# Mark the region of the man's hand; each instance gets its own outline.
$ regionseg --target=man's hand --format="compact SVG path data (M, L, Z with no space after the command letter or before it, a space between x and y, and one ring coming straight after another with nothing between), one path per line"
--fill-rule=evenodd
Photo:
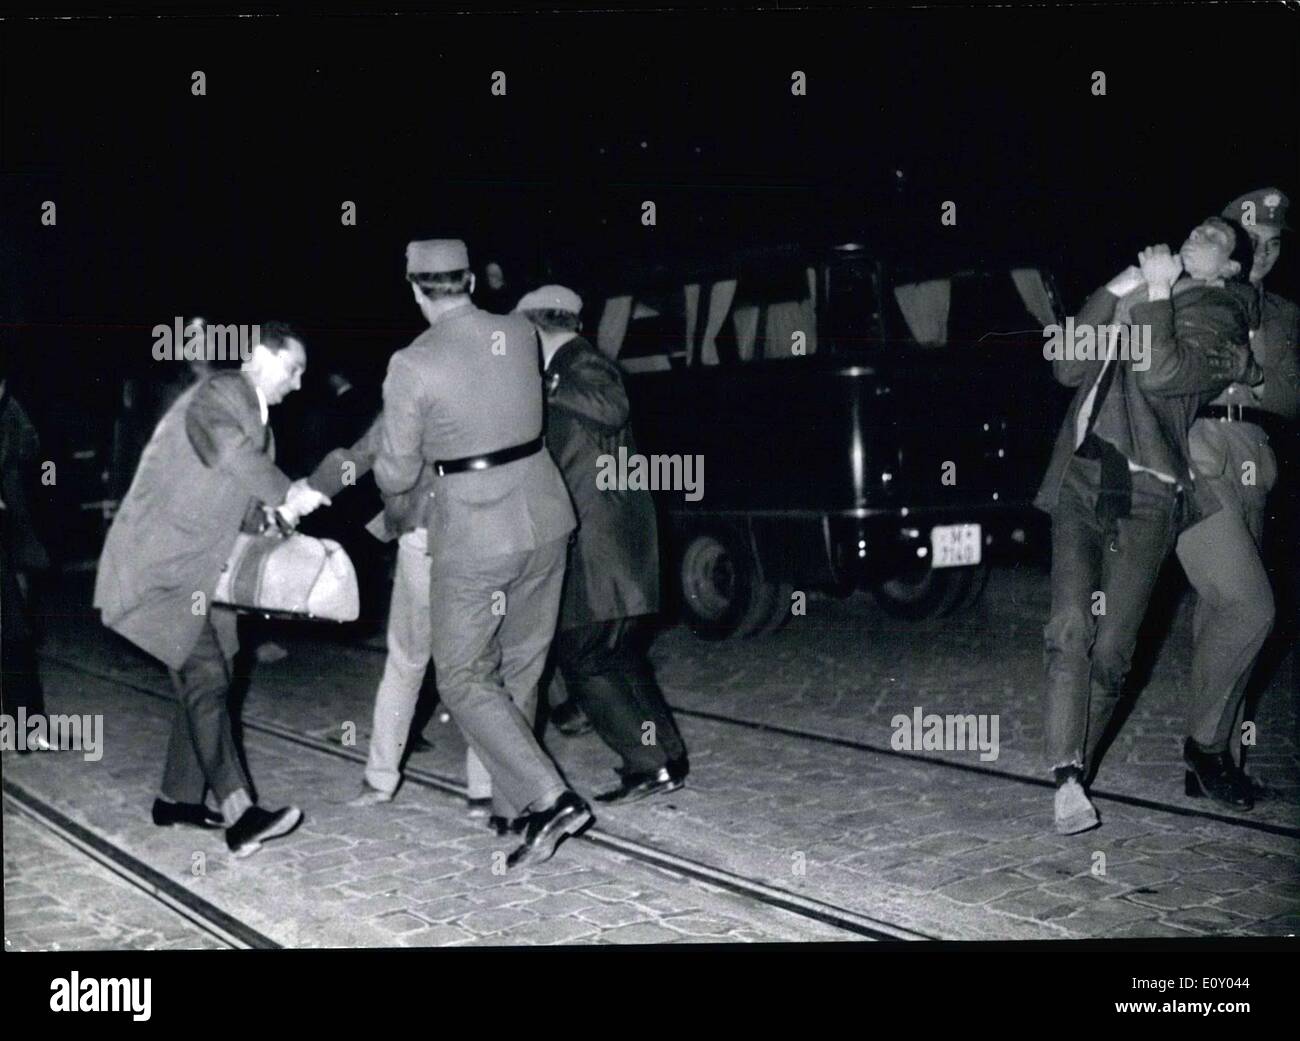
M278 509L295 525L298 519L309 514L322 505L330 505L330 498L309 485L305 478L293 482L286 495L284 504Z
M1176 254L1171 254L1167 245L1161 244L1145 248L1138 255L1139 267L1143 278L1149 286L1149 300L1168 300L1173 285L1183 270L1181 258Z
M1142 271L1135 265L1131 265L1106 284L1106 288L1109 292L1117 297L1123 297L1144 283Z

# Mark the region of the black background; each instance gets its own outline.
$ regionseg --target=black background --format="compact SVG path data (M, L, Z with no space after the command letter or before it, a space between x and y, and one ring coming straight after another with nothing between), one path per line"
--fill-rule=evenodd
M420 325L402 278L403 246L410 237L465 236L475 265L501 258L520 293L534 276L616 272L627 265L734 241L889 237L905 254L1013 252L1043 259L1056 273L1069 308L1153 240L1177 244L1196 221L1244 191L1274 183L1295 196L1298 158L1296 9L1226 7L705 13L92 18L6 22L0 29L4 322L16 378L43 433L110 404L112 375L148 358L153 325L196 310L222 321L296 320L306 331L316 379L338 364L369 380ZM1296 258L1286 254L1269 284L1294 291ZM640 225L643 199L657 202L658 226ZM40 225L41 202L57 202L57 227ZM939 226L943 201L957 203L957 227ZM792 71L807 73L808 96L791 96ZM507 73L507 96L491 96L492 71ZM358 226L341 225L343 201L357 203ZM193 70L206 72L207 96L191 95ZM1106 96L1092 95L1092 73L1106 73Z

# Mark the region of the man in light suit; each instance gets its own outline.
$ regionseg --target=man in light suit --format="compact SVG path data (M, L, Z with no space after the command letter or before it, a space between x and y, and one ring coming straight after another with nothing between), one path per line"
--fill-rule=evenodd
M168 666L178 701L160 796L152 806L157 825L187 824L205 828L225 827L228 847L238 857L255 852L265 841L289 833L302 818L296 806L272 812L253 804L250 785L236 750L227 702L232 660L238 647L235 613L211 607L214 592L245 518L260 513L262 506L281 508L291 521L329 500L302 481L293 482L274 464L274 442L268 423L270 407L298 388L307 361L302 339L282 322L261 324L260 337L241 371L219 371L187 390L164 415L144 451L136 474L108 533L99 564L94 599L105 625ZM204 805L205 790L211 788L221 808L218 815Z
M407 248L407 279L429 329L391 358L385 383L382 432L373 475L386 496L406 496L426 530L431 576L429 594L433 660L443 703L492 777L496 813L509 819L525 817L524 842L507 858L510 866L551 857L560 842L592 822L590 807L566 785L532 733L537 686L554 633L561 595L568 538L576 519L562 479L542 440L543 406L538 340L525 318L484 313L469 300L474 284L465 243L455 239L411 242Z

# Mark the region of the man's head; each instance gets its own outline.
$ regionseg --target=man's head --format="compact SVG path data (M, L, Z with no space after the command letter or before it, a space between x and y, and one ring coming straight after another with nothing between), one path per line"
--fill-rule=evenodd
M415 240L408 244L406 251L406 277L412 288L413 296L427 320L431 322L442 312L453 306L458 306L475 288L475 277L469 269L468 251L463 241L452 239Z
M580 316L582 301L578 294L561 285L548 285L532 291L521 298L514 310L528 319L539 331L548 360L554 349L576 336L582 327Z
M1253 259L1253 247L1241 224L1222 217L1210 217L1192 230L1179 252L1185 272L1192 277L1204 280L1244 280L1249 272Z
M1244 226L1253 246L1253 256L1249 277L1251 282L1259 283L1269 274L1280 256L1282 231L1290 229L1286 222L1289 198L1276 188L1263 188L1234 199L1222 212L1222 216L1238 221Z
M307 366L305 347L301 337L288 323L273 321L259 325L260 336L253 348L249 359L242 367L265 397L269 405L278 405L290 392L300 389L302 376Z

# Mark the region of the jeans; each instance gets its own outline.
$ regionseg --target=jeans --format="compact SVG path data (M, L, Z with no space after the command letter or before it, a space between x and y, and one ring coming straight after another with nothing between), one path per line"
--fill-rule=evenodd
M1174 545L1178 500L1177 489L1146 473L1133 473L1130 515L1105 526L1097 518L1101 462L1075 457L1068 466L1052 521L1051 614L1044 632L1046 648L1045 744L1048 768L1075 766L1087 774L1093 769L1095 752L1117 704L1129 669L1139 631L1161 564Z

